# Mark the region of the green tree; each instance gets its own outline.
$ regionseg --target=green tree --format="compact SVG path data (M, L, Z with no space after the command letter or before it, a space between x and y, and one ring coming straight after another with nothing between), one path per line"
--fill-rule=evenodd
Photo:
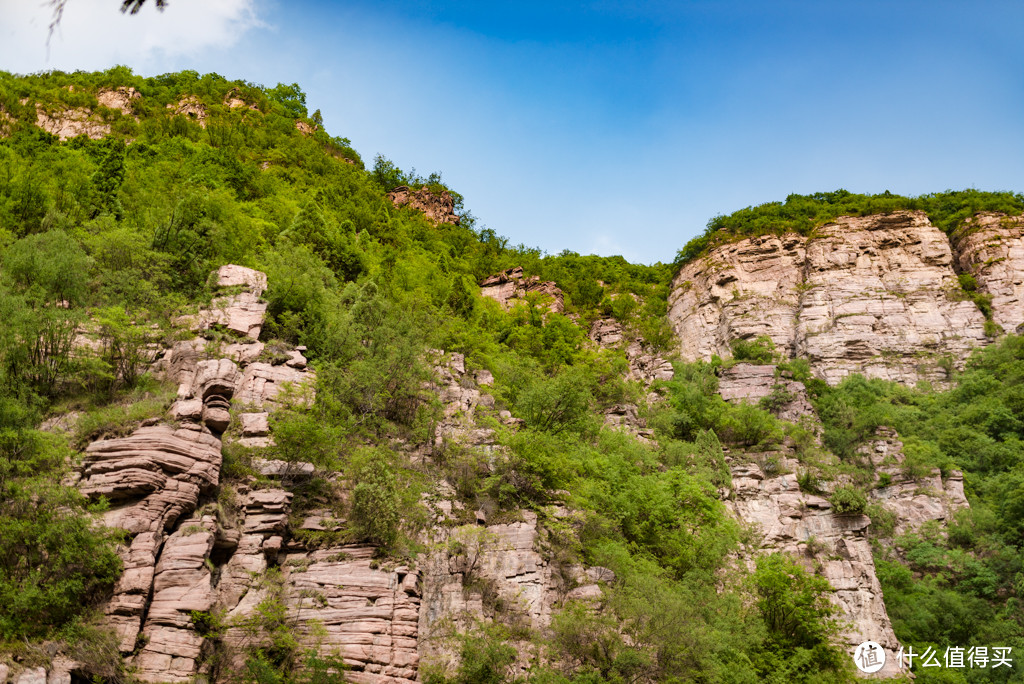
M389 464L386 452L380 449L369 449L363 453L355 475L355 485L352 491L351 520L355 534L362 540L387 548L393 546L398 537L398 489L393 470Z
M0 427L0 638L9 639L46 636L98 602L111 589L121 570L121 562L114 549L116 535L97 524L87 511L85 498L76 489L60 485L61 475L71 454L60 438L36 431Z
M835 617L838 609L830 602L828 597L832 590L827 580L809 573L792 558L784 553L774 553L759 557L751 581L760 615L769 631L770 639L776 644L785 648L810 648L829 641L838 631L840 626Z

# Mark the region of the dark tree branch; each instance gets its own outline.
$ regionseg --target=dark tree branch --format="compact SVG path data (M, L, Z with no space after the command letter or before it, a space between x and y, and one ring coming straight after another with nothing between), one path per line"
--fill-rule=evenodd
M49 3L53 9L53 17L49 27L49 32L47 40L47 48L54 32L62 20L64 11L68 0L49 0ZM120 9L122 13L126 12L135 15L146 4L147 0L122 0ZM154 0L158 10L164 10L168 3L168 0Z

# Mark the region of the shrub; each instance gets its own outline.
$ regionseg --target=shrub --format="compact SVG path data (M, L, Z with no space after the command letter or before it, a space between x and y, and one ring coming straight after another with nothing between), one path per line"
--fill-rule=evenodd
M838 609L829 599L832 589L826 579L811 574L786 554L774 553L758 558L751 582L760 615L769 631L770 639L783 648L811 648L827 641L839 630L839 625L834 617Z
M870 532L872 536L883 538L891 537L895 529L897 521L897 516L893 511L880 504L873 503L867 506L864 510L865 514L871 519L871 525Z
M770 364L776 362L776 349L773 341L767 336L760 336L753 340L736 339L730 345L734 361L749 361L758 364Z
M96 524L86 509L86 500L77 490L60 484L61 470L70 455L61 440L51 435L32 431L20 432L0 429L0 637L10 639L43 636L69 622L103 597L111 588L121 572L121 562L114 549L118 534Z
M399 518L398 511L398 489L394 474L388 462L387 451L379 449L366 449L356 459L361 462L356 471L355 480L356 484L352 491L352 504L350 518L355 534L362 540L387 548L391 547L397 539Z
M864 493L858 489L847 486L842 486L835 489L829 499L834 513L839 515L854 514L859 514L864 512L867 505L867 499Z

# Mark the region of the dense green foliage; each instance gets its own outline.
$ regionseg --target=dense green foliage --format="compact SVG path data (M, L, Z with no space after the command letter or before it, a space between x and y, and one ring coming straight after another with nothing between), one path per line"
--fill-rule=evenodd
M904 442L906 457L903 467L909 475L922 476L937 468L946 474L953 469L962 469L971 508L960 512L947 534L930 525L877 547L876 561L893 627L903 643L937 648L941 654L947 646L1010 646L1017 652L1024 647L1024 611L1020 610L1024 587L1024 409L1024 337L1010 336L974 355L950 391L936 392L913 389L882 381L851 377L834 389L813 381L816 405L826 427L825 444L848 463L860 462L856 447L872 436L879 425L896 428ZM940 681L1015 681L1011 672L967 671L966 678L953 678ZM933 681L927 669L922 671L922 681Z
M1024 194L1008 192L987 192L970 189L926 194L914 197L895 195L889 192L871 195L857 194L842 190L805 195L791 194L782 202L771 202L738 210L732 214L716 216L709 221L705 233L687 243L677 256L675 265L679 266L706 253L716 246L743 238L771 234L796 233L807 236L812 235L814 229L841 216L863 216L903 210L920 210L926 212L933 223L948 233L952 233L964 219L982 211L1001 212L1010 215L1024 214Z
M146 374L153 352L185 334L173 321L210 301L209 273L226 262L255 267L269 275L263 361L283 363L287 349L304 344L317 378L314 395L286 391L271 418L274 445L248 449L227 441L218 500L204 502L223 517L237 512L236 486L269 486L253 465L256 457L314 464L315 474L274 480L293 491L292 514L299 522L314 509L338 523L294 532L291 541L313 548L368 541L380 550L375 562L414 565L433 519L424 503L446 479L458 500L452 537L441 548L486 606L489 623L452 636L463 662L451 672L424 662L425 682L514 682L518 649L526 641L538 656L529 678L537 682L849 682L851 663L832 643L839 629L824 580L785 556L763 556L749 573L738 558L752 557L751 535L728 515L720 493L731 486L725 450L754 452L769 476L780 463L764 453L788 445L808 464L823 453L806 427L784 423L770 413L788 400L783 386L757 406L727 403L716 393L721 361L676 365L676 378L652 388L662 400L645 402L649 389L628 379L624 348L601 349L587 338L591 322L608 316L622 324L626 338L666 352L673 344L665 317L671 265L631 265L622 258L540 253L478 227L453 190L462 222L434 224L413 209L393 207L386 193L398 184L449 192L438 174L406 172L380 156L369 171L346 139L329 136L296 84L268 88L189 71L146 79L120 67L103 73L0 75L0 390L0 639L76 639L90 630L90 602L100 601L119 575L114 535L95 524L90 510L104 507L59 484L73 452L101 435L125 434L150 416L162 415L175 393ZM908 468L963 467L971 496L981 500L945 537L927 531L899 541L906 554L880 558L879 566L901 638L951 642L976 626L978 639L1019 640L1018 595L1022 514L1020 340L1013 338L979 356L950 393L938 394L853 379L832 390L807 378L806 363L789 369L810 384L826 426L825 443L851 470L858 446L884 423L906 435ZM571 568L581 564L612 569L599 611L570 600L558 606L549 632L528 629L519 605L498 596L476 570L481 551L494 542L473 516L480 510L493 522L512 522L532 510L543 523L545 556L572 590ZM229 625L220 614L195 614L193 625L217 647L207 661L215 673L242 682L336 682L340 665L334 654L304 650L285 607L282 573L272 567L258 579L264 598L251 616ZM713 235L686 253L690 258L722 236L794 229L803 232L836 215L920 204L945 227L979 207L1017 213L1020 197L970 192L911 199L832 193L714 221ZM474 427L493 430L495 444L485 449L434 435L444 415L433 383L446 353L464 353L467 372L490 370L494 407L478 406ZM478 294L480 279L517 265L565 292L565 313L554 313L532 296L507 310ZM59 140L35 127L36 103L51 116L84 107L112 128L107 138ZM604 426L603 414L621 404L636 405L650 430L643 439ZM246 630L245 667L228 674L218 659L228 626ZM779 355L766 338L736 344L735 359L774 363ZM100 88L135 87L130 114L99 106ZM832 494L838 512L873 511L858 488ZM81 412L68 433L37 431L42 419ZM177 112L183 101L205 110L203 118ZM939 616L958 615L951 626L926 622ZM800 486L817 487L808 469Z

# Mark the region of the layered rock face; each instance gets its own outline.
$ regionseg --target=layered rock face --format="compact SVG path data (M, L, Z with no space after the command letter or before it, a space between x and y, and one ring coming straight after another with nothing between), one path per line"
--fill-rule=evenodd
M912 530L929 521L944 523L951 522L956 511L969 507L963 488L963 473L953 469L944 480L939 469L933 469L927 476L913 477L907 474L904 463L903 445L896 431L886 427L880 427L872 440L858 450L864 454L875 468L878 478L886 477L885 487L877 478L875 488L871 490L870 497L894 513L896 518L895 534L901 534Z
M966 222L953 236L958 267L961 271L975 276L979 290L992 296L993 321L1009 333L1024 333L1024 272L1024 217L1008 217L997 214L979 214Z
M669 302L669 319L680 341L680 353L685 360L709 359L713 355L730 356L730 343L735 340L768 336L783 353L792 353L796 336L796 316L800 302L798 287L802 281L806 254L806 241L796 234L783 236L766 236L744 240L718 248L706 257L685 265L674 280Z
M821 376L833 385L853 372L911 384L922 378L942 380L946 375L934 361L941 354L962 361L973 347L985 344L984 317L974 304L950 295L958 289L948 238L920 212L900 212L885 216L844 218L822 228L823 238L809 241L795 350L797 356L806 357Z
M628 340L625 336L621 324L613 318L596 319L589 332L589 338L600 346L606 348L623 347L629 364L628 379L642 382L649 387L656 380L671 380L674 376L674 371L670 362L652 351L644 345L643 340Z
M231 289L217 310L201 311L196 318L225 328L244 338L246 343L218 344L199 339L178 342L153 366L155 371L178 385L177 399L167 413L177 426L152 418L128 436L95 441L86 448L77 487L90 498L105 497L112 505L104 515L104 524L125 530L130 540L120 550L125 569L104 612L118 636L121 648L143 681L191 682L200 671L208 645L193 626L193 611L205 612L248 594L254 573L262 572L280 549L291 494L280 490L245 492L240 530L203 511L220 485L222 435L231 424L231 400L242 396L247 405L275 407L282 389L291 383L299 393L315 379L299 349L289 351L284 366L255 362L264 346L256 340L266 305L258 300L267 283L264 274L238 266L224 266L217 272L218 286ZM267 413L243 414L242 439L267 436Z
M448 191L442 191L436 194L424 187L414 191L407 186L399 186L390 191L388 195L395 207L408 206L421 212L429 219L436 224L449 224L458 225L462 219L454 212L454 199Z
M752 524L759 533L761 550L786 552L801 560L810 571L819 571L833 587L832 599L849 628L840 636L851 652L862 642L871 639L887 650L886 666L875 678L897 677L896 654L899 646L885 607L867 533L872 521L864 514L836 514L825 494L845 481L821 483L821 494L801 491L796 473L810 469L785 451L773 453L727 455L732 476L732 489L724 492L727 507L738 519ZM872 500L894 513L897 534L911 531L930 521L949 522L955 512L968 506L963 490L962 473L953 470L944 481L937 469L924 477L912 477L905 472L902 445L895 431L884 427L860 451L875 469L875 482L869 493ZM818 431L821 425L802 383L780 375L775 366L739 363L724 371L719 383L719 393L726 401L756 403L775 394L774 412L783 420L805 424Z
M879 643L887 652L887 669L880 672L883 677L896 675L896 652L899 646L884 605L881 588L876 575L871 548L864 533L872 521L865 515L834 515L828 500L823 497L801 492L794 472L769 478L755 462L731 465L734 498L727 504L737 517L756 526L762 532L761 549L786 552L804 560L809 567L816 555L824 576L835 590L831 598L841 611L841 618L851 626L841 637L852 653L857 644L869 640ZM796 460L782 458L782 468L796 470Z
M719 394L727 401L740 401L755 404L767 399L776 405L771 406L772 411L778 418L793 423L809 419L816 430L821 428L803 384L794 380L780 375L774 365L759 365L748 363L738 363L723 371L719 384Z
M881 216L843 217L819 229L820 236L805 238L795 235L754 237L714 249L709 255L684 266L673 283L669 318L679 338L682 357L692 360L729 355L731 342L766 335L785 357L808 357L815 373L833 385L853 372L912 384L920 379L944 380L943 363L961 364L970 349L986 343L983 314L960 294L948 238L920 212L903 211Z
M64 141L82 135L95 139L102 139L111 133L111 125L106 123L90 109L83 107L46 112L42 107L37 106L36 125ZM121 87L116 89L101 89L97 94L97 99L100 106L118 110L127 116L132 115L132 102L142 96L133 88Z
M542 296L542 302L549 311L560 313L564 312L564 295L554 282L548 281L541 282L538 276L525 277L523 267L515 267L488 277L481 282L481 295L494 299L500 303L505 309L509 309L517 300L525 299L529 294L534 293Z

